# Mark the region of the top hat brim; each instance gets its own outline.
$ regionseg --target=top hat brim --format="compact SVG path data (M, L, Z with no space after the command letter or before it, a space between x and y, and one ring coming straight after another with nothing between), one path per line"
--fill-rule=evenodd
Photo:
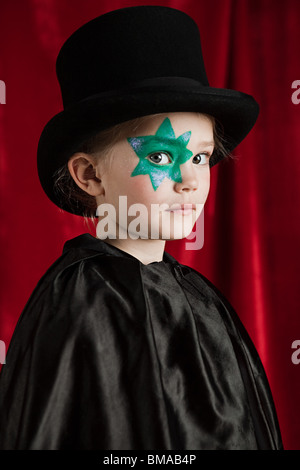
M54 176L55 172L65 164L74 153L78 151L83 142L102 130L132 119L158 113L183 112L198 112L213 116L221 124L226 150L229 154L248 134L256 122L259 111L259 107L253 96L234 90L214 88L202 85L193 80L170 78L170 80L163 78L144 83L125 89L98 94L78 102L55 115L44 128L39 141L37 155L38 175L43 188L50 200L64 210L71 212L69 207L59 200L53 188ZM221 155L212 156L210 166L214 165L222 159ZM73 208L72 213L82 215L79 211Z

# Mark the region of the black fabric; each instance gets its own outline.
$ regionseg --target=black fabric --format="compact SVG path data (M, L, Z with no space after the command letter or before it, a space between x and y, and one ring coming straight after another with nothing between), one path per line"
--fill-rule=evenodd
M283 449L273 402L266 376L254 346L233 309L212 284L192 268L180 264L165 251L163 261L144 265L134 257L86 233L66 243L63 254L41 279L28 302L16 327L0 377L0 449L101 449L118 450Z

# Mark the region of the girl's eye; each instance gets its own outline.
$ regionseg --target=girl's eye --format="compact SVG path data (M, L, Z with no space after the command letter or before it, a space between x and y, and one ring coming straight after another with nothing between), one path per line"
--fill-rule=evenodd
M209 161L210 155L207 153L199 153L193 157L193 163L199 164L202 165L209 163Z
M153 163L161 165L164 165L169 163L173 161L171 160L170 156L167 153L163 152L157 152L148 156L147 158L151 160Z

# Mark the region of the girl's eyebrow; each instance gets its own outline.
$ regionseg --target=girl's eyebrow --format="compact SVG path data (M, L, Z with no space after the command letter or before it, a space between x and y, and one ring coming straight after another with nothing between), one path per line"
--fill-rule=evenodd
M215 144L215 142L213 141L199 141L199 145L210 146L214 146Z
M157 140L159 144L164 143L166 143L173 144L175 140L176 142L176 138L168 137L158 138ZM198 142L198 146L201 147L213 147L215 146L215 142L213 141L205 141L201 140ZM155 141L155 135L153 140Z

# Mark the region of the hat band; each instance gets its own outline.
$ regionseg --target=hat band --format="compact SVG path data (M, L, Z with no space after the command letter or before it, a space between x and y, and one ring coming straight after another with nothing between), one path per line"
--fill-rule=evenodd
M166 90L171 87L186 88L186 89L198 87L196 88L206 88L210 86L207 84L203 84L197 80L185 77L179 77L172 76L168 77L156 77L142 80L130 83L130 85L119 88L106 91L91 95L78 101L79 102L73 102L68 104L64 104L64 108L66 109L70 106L75 105L78 103L83 103L87 101L102 97L106 98L122 96L124 95L124 92L131 92L135 90L140 90L150 88L154 91L156 90L152 89L156 87L162 91Z

